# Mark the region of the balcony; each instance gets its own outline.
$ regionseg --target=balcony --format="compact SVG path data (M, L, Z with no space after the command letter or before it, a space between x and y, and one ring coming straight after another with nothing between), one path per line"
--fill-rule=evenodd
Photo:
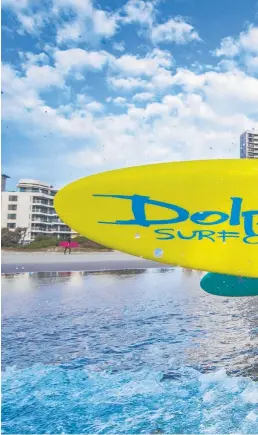
M49 207L53 208L54 207L52 202L48 201L50 202L38 200L33 199L32 203L35 204L39 204L43 207Z
M30 188L18 187L18 191L20 192L24 192L29 193L36 195L40 198L48 198L52 200L56 193L52 194L51 192L46 192L48 191L36 189L34 190Z
M32 208L32 214L36 214L42 216L51 216L55 217L56 215L56 213L52 211L43 211L39 209L36 209Z
M45 224L52 225L52 222L50 221L38 218L32 218L31 221L32 223L37 222L39 222Z
M51 229L46 228L42 227L31 227L31 232L34 232L47 233L51 235L52 233Z
M55 234L72 234L72 233L71 229L64 229L60 230L52 230L52 234L54 235Z

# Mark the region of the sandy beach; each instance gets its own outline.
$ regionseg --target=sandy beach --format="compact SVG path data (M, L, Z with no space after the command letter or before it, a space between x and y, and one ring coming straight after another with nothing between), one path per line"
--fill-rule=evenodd
M144 259L117 252L100 252L78 253L67 254L47 252L26 253L12 252L2 252L2 268L1 270L3 274L9 274L25 272L51 272L55 271L59 272L66 271L88 271L109 270L138 269L162 267L171 267L157 262L145 260Z

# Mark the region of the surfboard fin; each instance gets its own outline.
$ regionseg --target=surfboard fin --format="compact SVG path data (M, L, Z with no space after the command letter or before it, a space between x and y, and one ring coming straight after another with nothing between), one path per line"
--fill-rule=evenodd
M200 285L203 290L210 294L219 296L230 297L237 297L258 296L258 278L243 277L232 275L221 274L213 273L207 273L201 280Z

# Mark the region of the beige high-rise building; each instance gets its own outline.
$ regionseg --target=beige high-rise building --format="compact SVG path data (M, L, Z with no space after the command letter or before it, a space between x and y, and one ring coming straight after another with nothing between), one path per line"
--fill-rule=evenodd
M240 158L258 158L258 130L248 130L241 134L240 139Z
M2 191L2 208L1 212L2 222L2 227L6 227L12 230L18 227L28 228L26 234L24 241L28 243L33 240L37 235L41 234L50 236L54 236L60 239L64 239L75 234L65 223L63 223L56 213L54 208L53 201L54 197L57 192L51 185L37 180L27 179L21 179L18 184L16 191Z

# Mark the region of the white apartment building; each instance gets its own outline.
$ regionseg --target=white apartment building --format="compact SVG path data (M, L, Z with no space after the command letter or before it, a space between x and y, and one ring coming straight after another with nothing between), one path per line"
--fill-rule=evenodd
M57 191L50 185L37 180L27 179L21 179L17 186L17 191L2 191L2 208L1 212L2 222L2 227L6 227L12 230L18 227L28 228L24 241L26 244L35 239L36 236L40 234L54 236L60 239L64 239L75 234L66 224L61 221L55 211L53 203L53 199Z
M258 158L258 130L248 130L241 134L240 139L240 158Z

